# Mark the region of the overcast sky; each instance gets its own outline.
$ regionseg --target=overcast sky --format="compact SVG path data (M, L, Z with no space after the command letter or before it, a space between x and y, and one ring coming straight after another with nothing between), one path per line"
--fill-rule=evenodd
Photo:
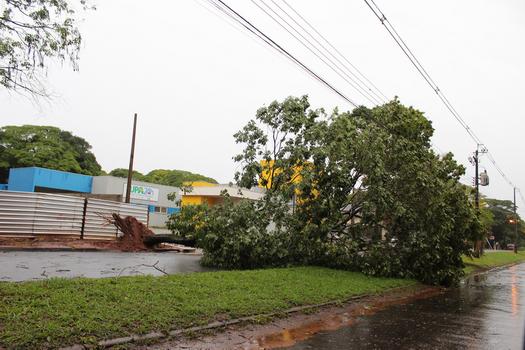
M235 166L231 158L240 149L234 143L232 135L253 117L257 108L288 96L308 94L314 107L352 109L349 104L274 51L233 25L203 0L166 1L106 0L96 2L97 10L83 15L81 27L83 38L79 72L73 72L68 65L50 67L46 83L58 97L38 105L21 96L0 90L0 125L36 124L57 126L87 139L104 170L127 166L133 113L139 113L135 168L143 173L159 168L188 170L216 178L220 182L232 181ZM486 144L503 170L516 185L525 189L523 154L523 102L525 98L525 2L521 0L490 1L486 0L395 1L375 0L459 112ZM468 166L466 182L471 181L473 170L467 159L477 147L429 88L362 0L339 0L309 1L287 0L291 5L307 19L377 86L390 98L398 95L401 102L424 111L436 129L433 142L440 151L452 151L458 161ZM225 0L356 102L370 106L366 100L303 48L250 1ZM484 156L481 163L491 175L491 185L481 191L491 197L512 199L512 190Z

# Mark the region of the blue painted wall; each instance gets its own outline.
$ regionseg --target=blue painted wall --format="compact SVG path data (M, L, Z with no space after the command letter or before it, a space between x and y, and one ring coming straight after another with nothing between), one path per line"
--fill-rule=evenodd
M7 184L0 184L0 190L7 190Z
M180 213L180 210L182 210L178 207L168 207L167 210L167 214L170 215L176 213Z
M8 189L12 191L24 191L33 192L37 186L52 189L64 190L74 192L91 193L93 177L91 176L35 167L29 167L27 168L18 168L10 169Z
M35 185L35 172L36 168L32 167L26 168L11 168L9 172L8 190L13 191L20 191L33 192Z

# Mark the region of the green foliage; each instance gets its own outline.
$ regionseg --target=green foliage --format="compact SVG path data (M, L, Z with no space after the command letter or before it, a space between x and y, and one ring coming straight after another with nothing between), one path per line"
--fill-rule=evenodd
M241 271L208 272L157 277L145 276L93 279L82 278L68 279L56 279L19 283L0 282L0 294L2 302L0 309L0 347L12 349L35 349L58 348L80 343L90 343L109 338L209 324L214 321L283 311L296 306L308 305L332 301L344 301L356 295L373 294L397 287L415 285L413 280L371 278L358 273L314 267Z
M128 174L128 169L122 168L118 168L111 170L108 174L108 175L117 177L126 178L127 178ZM144 175L141 173L133 169L133 173L132 177L134 180L141 181L145 181L144 179Z
M440 157L431 150L430 141L433 131L431 124L420 111L401 105L397 100L372 109L360 107L351 112L340 113L337 109L328 118L322 109L311 110L306 96L273 103L258 110L255 118L235 135L236 142L244 145L243 152L234 158L243 166L235 176L240 185L250 187L260 183L268 188L265 199L257 203L225 206L208 214L214 224L204 235L210 237L204 248L208 263L231 267L272 266L279 264L320 264L358 270L374 275L416 278L424 282L449 285L457 282L463 273L461 255L469 252L466 242L480 235L481 227L464 187L458 182L465 169L455 162L451 154ZM291 201L295 202L294 208L272 207L273 203ZM285 245L287 255L266 254L280 248L270 244ZM273 164L266 177L260 177L264 162ZM270 228L270 222L280 227L277 236ZM256 243L263 246L262 253L255 248ZM260 215L267 212L272 216Z
M171 215L166 223L166 227L176 235L185 238L195 238L204 234L201 230L209 212L209 207L206 205L190 205L182 207L179 213Z
M199 181L204 181L217 184L217 182L215 179L198 174L183 170L173 170L157 169L150 172L144 176L149 181L155 183L178 187L182 186L184 182Z
M61 62L69 61L74 69L78 69L78 55L81 45L81 36L77 26L75 10L87 8L85 0L80 0L77 4L64 0L31 0L15 1L7 0L0 10L0 85L10 90L20 90L34 95L43 96L47 95L40 78L44 76L48 59L55 59Z
M204 250L202 264L223 268L252 268L285 265L289 260L290 237L283 228L282 220L286 215L277 216L286 210L286 203L276 201L272 203L249 201L232 202L226 195L222 203L212 207L204 205L187 206L183 207L180 213L171 215L167 223L167 227L176 234L197 239L197 245Z
M10 168L35 166L90 175L97 175L101 174L101 168L91 150L91 145L84 139L55 127L45 126L23 125L25 126L7 126L0 128L0 183L7 181Z
M155 169L146 174L145 175L137 171L133 170L133 180L142 181L170 186L181 187L184 182L200 181L204 181L212 183L218 183L215 179L187 171L181 170L175 170ZM127 177L128 170L123 168L118 168L111 171L108 175L119 177Z
M495 236L495 241L499 242L501 247L505 248L507 244L514 244L516 239L515 224L510 223L510 219L514 219L514 205L512 201L508 200L503 200L488 198L484 198L482 201L486 203L486 207L492 215L492 221L489 230L491 234ZM516 213L518 221L518 243L521 247L525 242L525 226L524 226L520 216Z
M484 196L480 196L480 203L479 218L482 229L483 239L488 236L491 232L494 224L494 214L487 202L486 198Z

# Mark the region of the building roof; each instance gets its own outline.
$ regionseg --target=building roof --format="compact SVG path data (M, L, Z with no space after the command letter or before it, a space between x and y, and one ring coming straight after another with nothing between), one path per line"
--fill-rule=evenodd
M230 197L235 198L242 198L254 200L258 200L262 198L265 192L259 188L255 189L250 189L242 188L234 185L222 184L221 185L200 187L193 187L191 192L186 192L183 196L198 196L219 197L223 191L226 191Z

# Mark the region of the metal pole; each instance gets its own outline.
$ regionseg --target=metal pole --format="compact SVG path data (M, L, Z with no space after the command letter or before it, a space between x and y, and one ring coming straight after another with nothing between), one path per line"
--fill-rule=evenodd
M476 149L474 158L475 164L475 200L476 214L479 219L480 210L479 205L479 144ZM483 241L477 240L476 240L474 249L476 257L481 257L482 253L482 249Z
M518 249L518 220L517 216L516 197L516 187L514 187L514 209L514 216L515 232L515 236L514 253L517 253Z
M87 197L84 198L83 211L81 227L81 232L80 239L84 239L84 235L86 220L87 209L88 199Z
M478 217L479 215L479 157L478 159L479 155L478 149L476 149L475 154L475 204Z
M132 138L130 157L130 159L128 171L127 184L125 201L126 203L130 203L130 197L132 180L133 166L134 159L135 143L136 129L137 119L137 115L135 112L134 116L134 120Z

